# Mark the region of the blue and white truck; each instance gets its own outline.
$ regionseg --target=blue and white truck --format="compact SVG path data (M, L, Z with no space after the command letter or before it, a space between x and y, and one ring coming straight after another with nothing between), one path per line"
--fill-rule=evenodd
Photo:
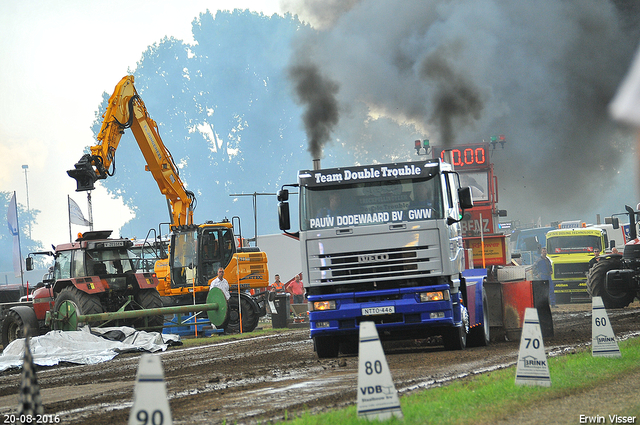
M470 188L460 186L459 176L450 164L438 159L424 161L299 171L297 184L284 185L278 194L280 228L285 231L291 229L287 185L299 189L299 235L305 289L309 306L310 332L319 359L357 352L359 325L361 321L374 321L382 340L421 338L441 334L446 349L463 349L468 345L486 345L489 341L489 332L487 296L483 285L486 279L486 270L474 270L464 276L464 251L460 223L465 210L473 206Z

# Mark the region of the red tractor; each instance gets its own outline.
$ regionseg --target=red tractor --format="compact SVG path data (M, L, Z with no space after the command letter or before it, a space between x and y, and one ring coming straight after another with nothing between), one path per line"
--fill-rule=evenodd
M629 218L628 235L623 254L615 253L600 256L597 262L592 266L587 275L587 290L591 296L601 296L605 308L623 308L633 302L636 297L640 295L640 241L637 234L637 223L640 213L629 206L625 206ZM606 218L612 224L614 229L618 229L620 225L617 217Z
M27 270L33 270L33 255L42 254L53 256L55 260L52 272L35 290L30 301L0 305L0 318L2 318L2 344L6 347L11 341L25 336L27 326L31 336L43 334L52 329L75 330L78 324L78 316L130 310L153 309L162 307L161 298L156 288L159 283L154 272L138 272L135 267L135 258L128 249L134 244L129 239L108 239L112 231L91 231L83 233L75 242L58 245L53 252L39 252L30 254L26 261ZM164 320L162 313L151 316L125 320L121 320L115 324L158 330L162 328Z

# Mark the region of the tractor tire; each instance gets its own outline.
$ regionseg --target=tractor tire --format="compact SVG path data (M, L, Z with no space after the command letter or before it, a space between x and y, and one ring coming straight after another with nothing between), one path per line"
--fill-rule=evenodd
M35 336L39 335L39 325L34 311L31 307L21 306L17 306L10 309L7 313L2 324L2 344L5 349L12 341L19 339L24 338L28 328L29 336Z
M316 353L319 359L326 358L334 358L338 357L339 351L339 343L337 338L328 336L317 336L313 337L314 345Z
M622 263L620 257L602 257L589 271L587 275L587 290L592 297L597 296L601 297L604 305L606 309L615 308L623 308L630 304L634 299L636 294L632 291L609 291L606 284L606 275L609 270L618 270L622 268Z
M99 314L104 312L103 308L98 295L85 293L73 286L69 286L62 289L56 298L55 302L54 311L59 314L62 320L54 321L54 328L61 330L75 330L76 327L87 325L96 325L96 322L75 325L76 316L81 315Z
M487 346L490 341L490 327L488 313L488 302L486 292L483 286L482 291L482 312L483 316L482 319L482 323L470 329L467 342L467 346L474 347Z
M135 296L135 301L144 309L149 309L162 308L163 306L162 298L156 289L148 289L144 290L140 290ZM161 332L164 324L164 316L160 314L161 315L156 315L147 317L147 330ZM145 318L139 318L134 323L135 328L141 328L145 327Z
M240 297L240 303L242 310L242 333L252 332L257 327L259 320L258 307L254 300L248 296L244 295ZM228 321L226 326L224 329L226 333L240 333L240 327L238 299L238 294L232 294L228 302Z

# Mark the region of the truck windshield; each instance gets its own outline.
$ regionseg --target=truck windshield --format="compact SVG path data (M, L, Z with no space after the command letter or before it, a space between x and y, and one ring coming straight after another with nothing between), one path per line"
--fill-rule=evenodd
M553 237L547 239L547 246L549 254L580 253L592 253L595 251L602 252L601 242L599 237L594 235L574 235L576 236Z
M338 185L318 187L301 186L300 195L300 218L301 230L308 230L352 226L361 226L385 223L437 219L444 217L440 179L433 176L429 178L366 182L344 185Z

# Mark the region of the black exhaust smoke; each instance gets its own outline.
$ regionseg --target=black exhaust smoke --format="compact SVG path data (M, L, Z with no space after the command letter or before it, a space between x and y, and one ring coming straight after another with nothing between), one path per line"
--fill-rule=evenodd
M303 116L303 120L308 140L308 150L311 154L313 160L319 160L322 156L323 147L330 139L331 132L339 120L339 110L336 96L339 90L339 85L333 81L323 76L317 66L313 64L299 64L289 67L289 76L293 82L298 100L298 103L306 108Z

